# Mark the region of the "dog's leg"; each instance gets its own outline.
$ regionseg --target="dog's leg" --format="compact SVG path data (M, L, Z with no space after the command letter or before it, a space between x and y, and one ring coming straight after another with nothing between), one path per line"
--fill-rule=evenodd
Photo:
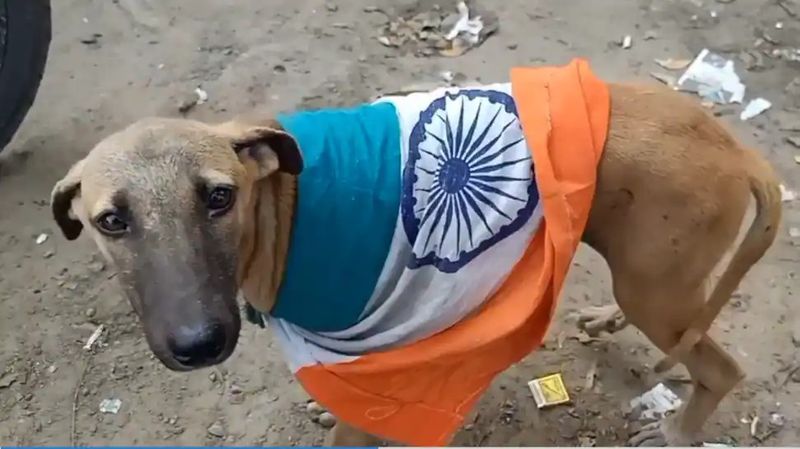
M596 337L603 331L610 333L614 333L626 327L628 323L624 315L618 305L614 304L612 305L587 307L580 310L576 313L578 323L578 327L592 337Z
M357 429L337 419L337 423L327 436L326 441L326 446L341 447L371 447L378 446L380 441L377 437Z
M663 420L647 425L631 437L630 444L638 446L686 446L694 443L703 425L722 399L743 377L743 373L736 362L708 336L704 337L691 351L685 362L691 376L694 388L690 399L679 412ZM614 292L618 302L632 324L638 328L657 346L663 351L667 351L676 344L684 325L685 319L678 319L666 309L660 314L654 311L680 297L682 306L690 310L700 310L706 297L704 288L682 288L678 285L665 286L631 279L625 274L618 274L614 276ZM647 303L650 307L641 307Z
M689 216L673 222L672 234L681 236L678 246L668 239L654 239L647 228L638 224L638 220L648 217L628 216L621 226L595 233L605 235L615 252L605 255L612 273L614 296L626 320L640 330L662 351L666 352L674 347L687 327L703 308L706 300L706 280L726 249L736 236L736 226L707 233L691 233L697 217ZM692 378L694 389L684 408L674 415L645 427L632 436L630 443L637 445L689 445L694 443L700 429L721 400L743 376L736 362L705 335L684 360ZM730 213L739 215L744 207L735 204Z
M694 442L704 423L717 407L720 401L744 378L744 374L735 360L708 336L704 336L688 355L686 365L692 377L694 389L691 398L681 411L665 420L647 425L631 437L629 443L636 446L688 445Z

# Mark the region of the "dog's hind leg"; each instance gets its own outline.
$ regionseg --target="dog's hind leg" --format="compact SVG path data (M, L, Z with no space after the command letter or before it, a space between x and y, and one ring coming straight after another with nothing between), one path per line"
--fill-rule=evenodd
M626 327L628 323L624 315L618 305L613 304L612 305L587 307L576 312L578 327L592 337L596 337L600 332L604 331L612 334Z
M728 198L701 197L694 188L681 191L668 181L649 188L632 188L633 201L626 211L611 213L601 207L608 203L605 192L601 190L587 228L586 239L607 260L612 276L614 297L627 322L640 330L661 350L667 353L676 346L685 332L706 307L706 286L712 271L735 240L747 206L747 186L716 186L732 193ZM688 445L694 442L700 430L719 402L743 376L737 363L703 333L702 339L680 360L688 367L695 388L684 408L675 415L646 427L632 437L631 443L645 445ZM606 158L607 168L612 168L615 154L611 151ZM692 209L684 205L693 203L698 205Z
M701 340L692 348L684 362L692 377L694 388L691 398L679 413L671 416L665 420L650 424L632 436L629 441L631 445L640 446L686 445L694 443L703 425L716 408L721 400L744 378L744 374L735 360L708 336L703 336Z
M648 425L632 436L629 443L638 446L686 446L694 443L703 425L722 399L744 376L738 364L717 344L709 336L705 336L691 350L684 361L692 379L693 389L691 397L679 412L663 420ZM650 281L643 282L618 273L614 278L614 290L615 296L630 323L637 327L661 350L666 352L677 343L686 325L692 317L691 310L701 310L706 296L704 287L693 288L676 285L659 285ZM684 311L671 311L662 309L663 313L657 313L658 304L674 303L678 297ZM644 305L649 303L653 308Z

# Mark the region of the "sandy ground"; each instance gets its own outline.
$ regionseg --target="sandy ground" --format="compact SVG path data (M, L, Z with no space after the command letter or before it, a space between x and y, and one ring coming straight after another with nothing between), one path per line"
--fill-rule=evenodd
M48 198L53 183L100 138L135 119L152 114L172 116L197 85L209 92L209 101L189 113L196 119L221 119L237 112L353 103L414 82L435 82L445 69L482 81L504 80L513 64L563 63L574 56L590 57L598 74L611 79L647 79L655 58L688 58L706 46L736 59L750 97L762 96L775 102L772 110L747 122L739 122L737 108L717 108L745 141L758 146L776 166L790 188L800 188L799 150L786 140L800 135L800 80L789 86L800 73L800 63L764 55L773 48L800 48L799 3L758 0L570 0L483 0L499 16L500 30L477 49L457 58L417 57L381 45L375 38L386 16L363 11L368 4L406 12L428 11L434 2L423 0L324 3L320 0L291 0L219 2L211 0L54 0L54 36L48 68L36 103L15 141L0 158L0 444L247 444L318 444L325 431L305 414L306 398L281 361L269 333L247 324L234 357L218 368L185 374L171 373L150 356L137 321L89 240L67 243L49 217ZM456 445L621 445L628 436L624 404L657 382L648 371L659 354L633 329L594 341L579 338L563 317L580 306L611 302L607 271L596 255L584 248L577 257L546 346L501 376L481 402L477 414L456 437ZM789 227L800 226L799 202L786 202L785 225L769 255L752 271L712 331L743 365L749 377L726 399L706 427L706 440L726 440L742 444L788 445L800 443L799 327L796 300L799 239L789 237ZM561 371L574 399L573 403L538 412L526 384L530 378ZM107 328L92 356L80 348L100 323ZM118 397L122 405L117 415L98 412L100 401ZM669 385L685 396L687 389L680 368ZM772 412L784 416L784 427L766 426ZM587 390L586 372L597 363L597 381ZM633 47L624 51L617 43L625 33L633 37ZM755 439L747 422L753 415L759 417ZM42 232L50 236L42 245L34 242Z

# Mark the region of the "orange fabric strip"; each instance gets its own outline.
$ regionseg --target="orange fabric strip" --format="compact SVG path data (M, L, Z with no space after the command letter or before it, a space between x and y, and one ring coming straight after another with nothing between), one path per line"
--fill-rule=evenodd
M593 75L585 61L575 60L566 66L551 68L516 68L511 71L512 88L526 139L533 155L537 182L544 209L544 219L541 228L505 283L480 311L449 329L417 343L384 352L366 355L348 363L303 368L296 374L307 392L339 418L360 429L395 442L412 445L435 446L447 444L494 377L541 345L551 320L560 291L586 223L594 194L597 167L606 137L609 115L608 87Z

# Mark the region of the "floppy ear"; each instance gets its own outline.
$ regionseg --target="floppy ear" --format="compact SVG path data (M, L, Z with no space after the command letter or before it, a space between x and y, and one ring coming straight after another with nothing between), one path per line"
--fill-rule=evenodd
M279 171L298 176L303 171L303 159L296 140L289 134L281 130L269 127L260 126L247 128L239 135L233 139L232 145L240 158L250 158L258 164L261 178L267 176L275 171Z
M71 215L72 199L79 193L84 161L83 159L72 166L64 178L59 181L52 190L51 197L51 208L53 216L65 237L69 240L75 240L80 234L83 227L82 223Z

